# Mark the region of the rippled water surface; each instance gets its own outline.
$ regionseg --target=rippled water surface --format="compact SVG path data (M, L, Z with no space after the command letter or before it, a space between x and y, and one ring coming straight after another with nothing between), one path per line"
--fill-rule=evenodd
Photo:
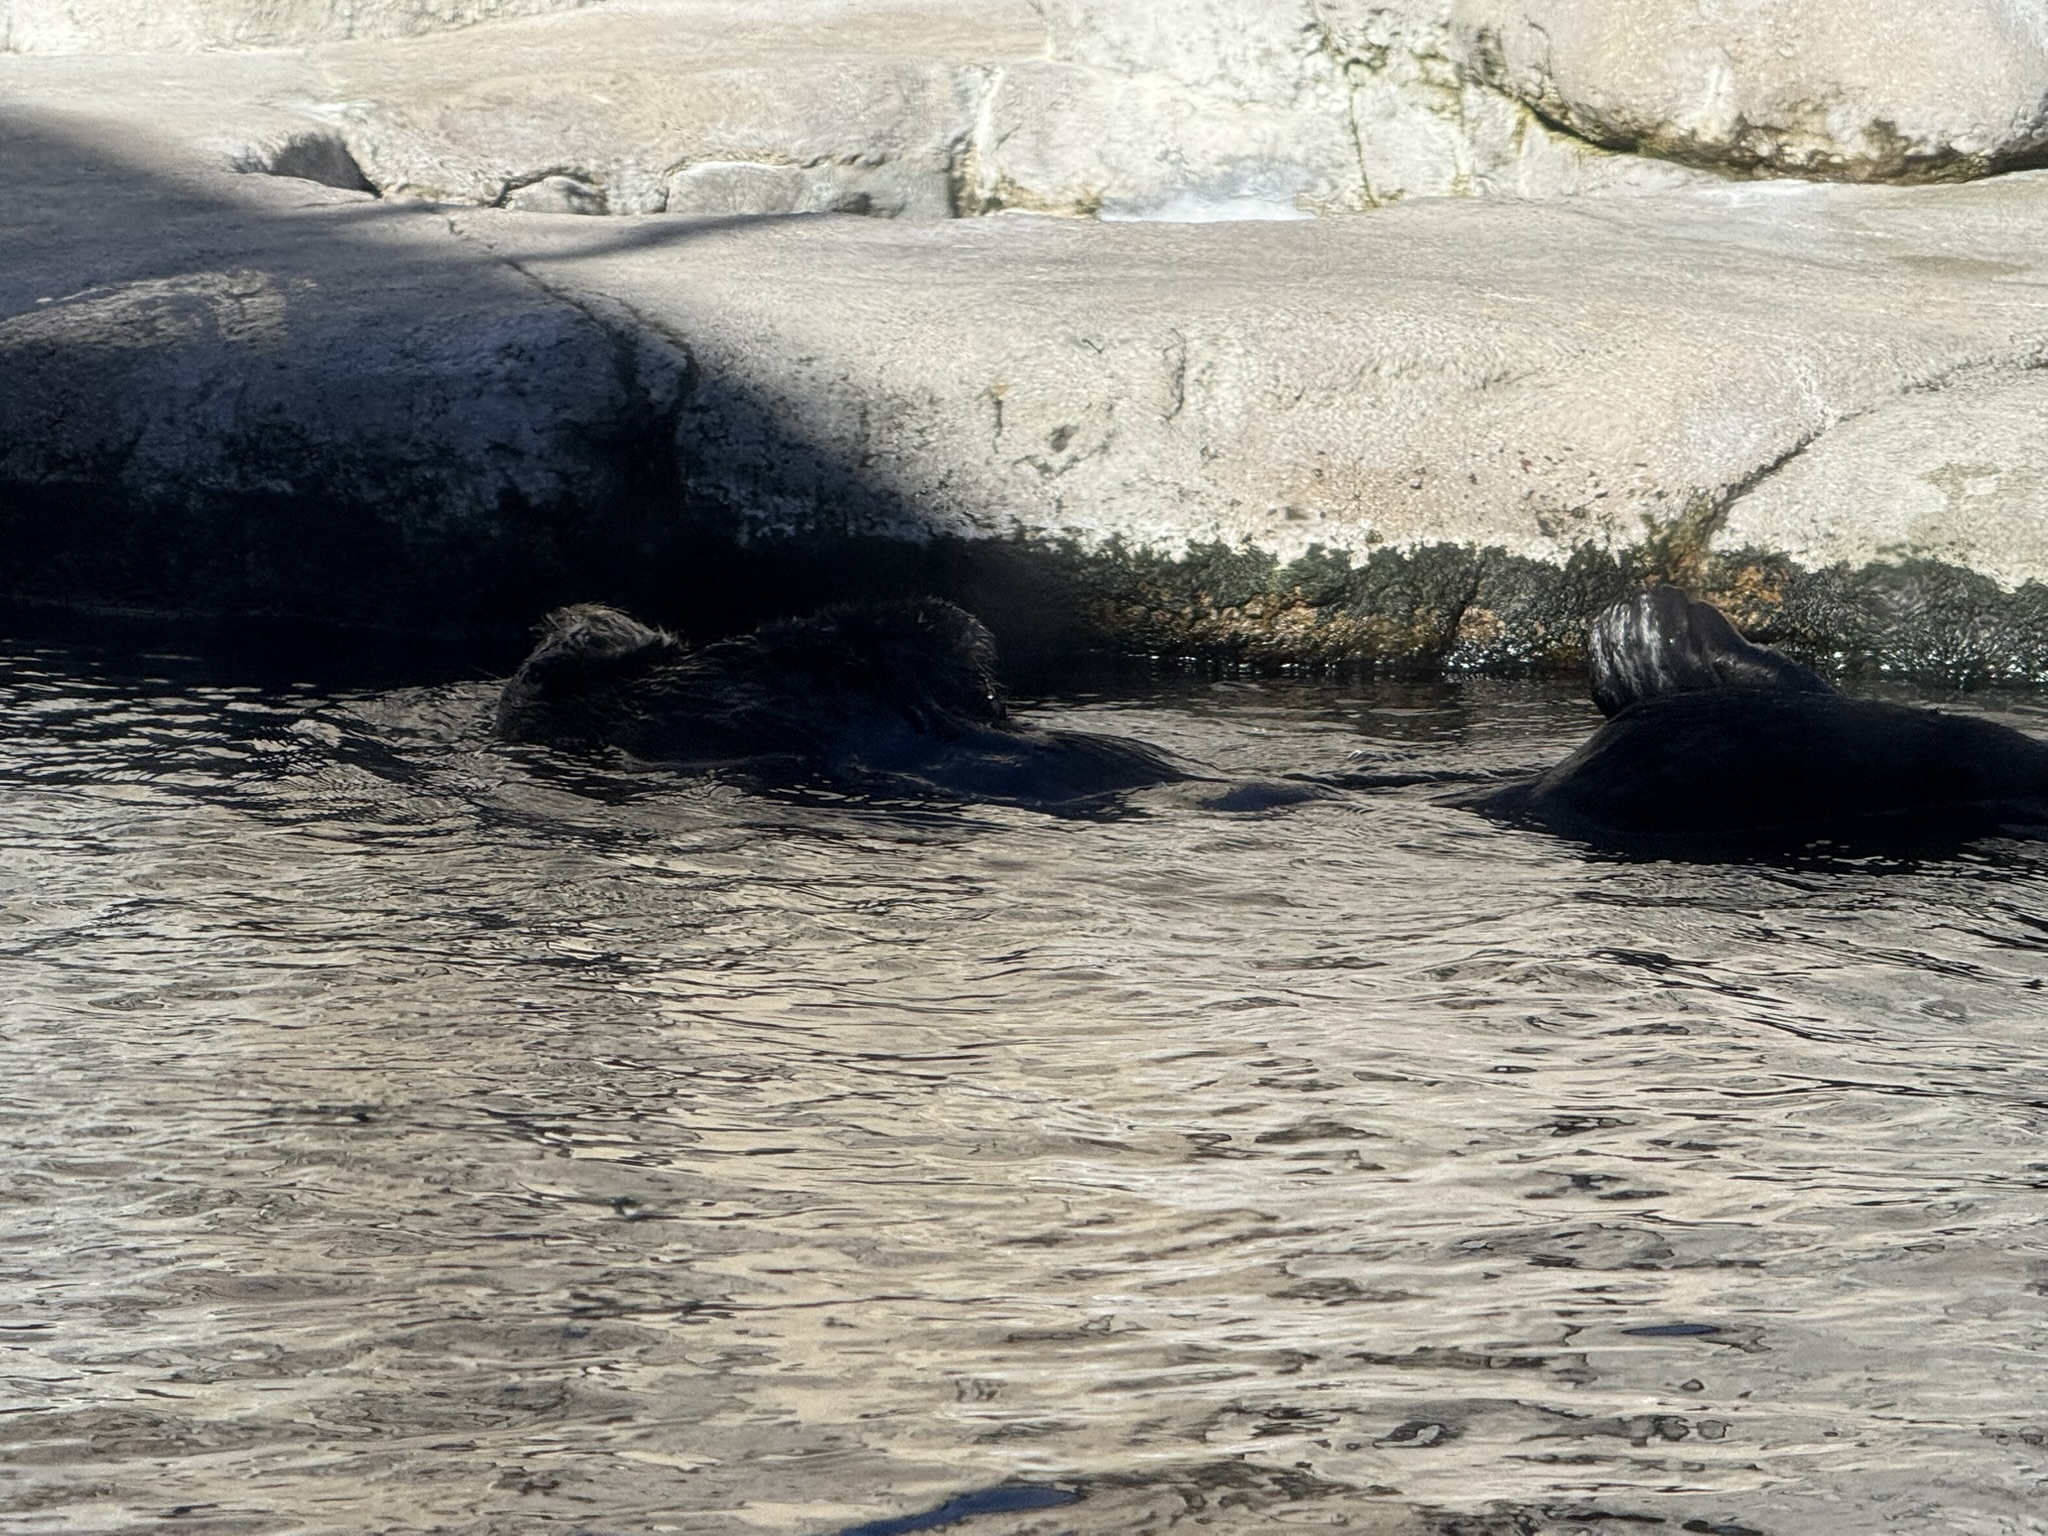
M232 685L189 661L17 645L0 658L0 1157L0 1523L14 1532L892 1533L927 1514L966 1534L1208 1532L2048 1532L2048 997L2048 852L1996 844L1944 863L1770 868L1616 862L1435 804L1442 789L1363 790L1245 815L1157 789L1097 818L786 795L491 745L484 683L379 692ZM1036 719L1144 738L1240 778L1364 767L1497 768L1551 761L1595 719L1570 688L1172 681L1038 707ZM1963 703L2048 729L2029 699Z

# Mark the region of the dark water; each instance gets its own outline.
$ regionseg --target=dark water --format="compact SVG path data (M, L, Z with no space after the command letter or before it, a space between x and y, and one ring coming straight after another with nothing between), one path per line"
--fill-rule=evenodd
M12 1532L834 1533L852 1528L1025 1532L2048 1532L2048 850L1991 844L1946 862L1773 868L1617 863L1440 806L1423 786L1231 815L1161 789L1102 819L793 798L490 745L484 684L380 692L226 685L186 662L17 646L0 659L0 1239L0 1524ZM1566 688L1479 682L1439 689L1219 681L1045 705L1036 719L1139 736L1236 774L1546 763L1591 728L1592 710ZM2048 730L2035 700L1979 697L1962 705Z

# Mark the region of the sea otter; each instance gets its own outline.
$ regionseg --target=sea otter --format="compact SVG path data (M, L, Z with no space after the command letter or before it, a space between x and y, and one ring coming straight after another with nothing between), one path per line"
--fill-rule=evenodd
M539 642L501 692L495 724L500 739L577 747L610 746L655 763L741 767L754 776L794 781L817 779L869 790L1058 806L1192 776L1152 748L1112 738L1026 727L1010 719L996 675L993 638L977 619L949 602L926 598L890 604L837 607L764 625L749 635L697 648L608 606L580 605L557 610L544 621Z
M2048 827L2048 745L1994 722L1846 696L1807 668L1744 639L1719 611L1670 587L1656 587L1607 608L1592 623L1589 651L1593 697L1609 721L1573 755L1532 780L1458 802L1496 819L1541 827L1582 841L1652 854L1801 847L1824 843L1850 848L1926 846L2005 832L2038 832Z

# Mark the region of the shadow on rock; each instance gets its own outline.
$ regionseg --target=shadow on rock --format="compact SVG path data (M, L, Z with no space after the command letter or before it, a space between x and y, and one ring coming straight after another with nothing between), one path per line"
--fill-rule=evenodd
M84 612L291 620L493 639L509 649L534 612L595 594L716 635L832 600L981 585L1014 593L995 605L1033 631L1051 578L1000 548L963 571L953 546L927 547L925 521L873 477L810 441L804 423L699 368L688 349L620 305L559 296L481 241L457 237L441 214L309 175L241 174L153 150L88 117L0 107L0 189L37 205L37 218L0 221L0 533L8 552L0 597ZM861 539L823 528L747 550L724 483L709 484L696 451L702 437L760 445L766 459L808 465L810 500L892 534ZM679 250L732 220L672 218L619 228L614 241Z

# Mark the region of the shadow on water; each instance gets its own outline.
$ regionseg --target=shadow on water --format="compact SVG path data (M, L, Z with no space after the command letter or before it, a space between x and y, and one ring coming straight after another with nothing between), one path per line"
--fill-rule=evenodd
M1588 863L1627 866L1741 867L1796 878L1822 879L1847 876L1908 878L1964 864L1989 870L2036 867L2048 856L2048 829L1987 828L1979 821L1961 817L1946 825L1940 817L1914 815L1887 826L1864 828L1843 837L1794 842L1764 839L1716 838L1649 840L1634 844L1615 838L1585 845L1555 833L1536 834L1559 839Z
M1048 1485L1009 1484L961 1495L931 1510L913 1515L882 1519L845 1528L837 1536L911 1536L917 1532L937 1529L978 1515L1021 1512L1065 1506L1077 1502L1079 1495L1071 1490Z
M269 692L297 688L325 694L379 690L501 677L518 661L522 639L516 635L405 632L308 619L193 616L109 612L0 598L0 645L15 656L38 650L65 658L67 665L126 678L158 676L185 684L242 685Z
M2038 1391L2013 1337L2038 1310L2044 944L2036 863L1821 872L1619 864L1444 809L1429 782L1323 798L1254 821L1171 801L1124 822L799 804L673 773L540 758L489 741L487 684L331 692L291 679L266 692L146 647L15 652L0 685L0 832L8 842L11 1012L0 1040L31 1302L10 1468L77 1528L139 1528L145 1511L248 1499L264 1522L474 1534L570 1525L810 1532L1211 1530L1231 1536L1311 1525L1482 1536L1631 1528L1808 1536L1995 1528L1922 1519L1912 1495L1939 1479L2003 1518L2038 1499ZM1428 688L1158 675L1146 691L1041 705L1045 725L1128 734L1247 779L1309 764L1501 769L1552 758L1588 725L1577 691L1485 680Z

